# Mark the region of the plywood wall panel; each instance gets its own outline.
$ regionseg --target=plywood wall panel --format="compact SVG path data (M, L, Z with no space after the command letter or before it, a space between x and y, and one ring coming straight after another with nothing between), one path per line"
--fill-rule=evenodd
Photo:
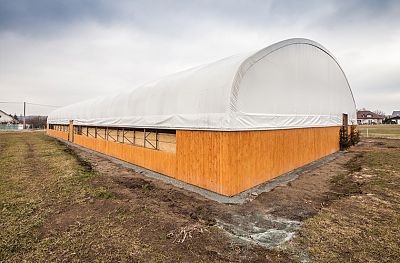
M252 187L316 160L339 150L339 127L325 127L323 128L313 128L282 130L260 131L223 132L215 131L185 131L177 130L176 135L176 147L175 152L168 152L150 149L137 146L87 137L83 135L75 135L74 142L79 145L138 165L200 187L225 195L235 195ZM68 133L57 132L53 130L48 130L49 134L63 139L68 138ZM143 140L143 132L137 136Z
M80 135L75 135L75 143L82 146L113 157L141 166L160 173L174 177L176 169L176 165L175 154L154 150L116 142L103 140L98 138L97 139Z
M47 129L47 134L54 137L60 138L65 140L69 140L68 139L69 132L58 131L56 130Z
M325 128L315 128L265 131L220 132L202 131L177 131L177 166L179 179L225 195L234 195L266 181L328 155L339 150L339 127L329 127Z

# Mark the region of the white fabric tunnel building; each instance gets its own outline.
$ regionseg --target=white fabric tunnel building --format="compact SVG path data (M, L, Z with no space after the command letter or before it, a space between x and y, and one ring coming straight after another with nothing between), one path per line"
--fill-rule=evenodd
M232 56L215 62L184 71L116 95L81 102L55 110L48 118L50 135L69 140L80 145L118 158L205 189L225 195L234 195L339 150L339 129L343 125L344 113L349 124L356 123L356 111L354 99L346 76L334 56L320 44L306 39L289 39L272 45L256 52Z

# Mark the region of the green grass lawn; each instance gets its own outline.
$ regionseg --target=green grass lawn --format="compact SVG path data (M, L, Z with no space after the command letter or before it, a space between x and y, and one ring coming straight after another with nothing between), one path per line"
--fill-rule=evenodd
M358 129L363 137L367 137L367 129L368 131L368 137L394 138L399 139L400 139L400 125L360 125L359 124Z

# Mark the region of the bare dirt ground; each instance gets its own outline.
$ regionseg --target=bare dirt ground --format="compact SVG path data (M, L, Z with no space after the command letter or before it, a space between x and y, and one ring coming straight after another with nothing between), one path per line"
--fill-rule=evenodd
M138 262L400 262L400 163L400 140L369 139L332 161L310 172L303 174L290 184L259 195L252 201L242 205L227 205L208 200L201 196L143 176L108 160L75 148L71 148L41 133L0 133L0 250L0 261L11 262L65 261Z

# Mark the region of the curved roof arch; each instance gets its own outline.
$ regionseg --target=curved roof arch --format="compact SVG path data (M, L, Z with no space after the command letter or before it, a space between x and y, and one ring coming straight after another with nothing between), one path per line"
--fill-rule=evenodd
M240 83L242 79L244 74L254 65L259 61L267 56L272 53L278 50L286 47L292 45L300 44L305 45L309 45L319 49L327 54L337 64L346 80L348 86L354 103L355 104L354 96L352 92L346 75L344 71L337 60L330 51L320 44L316 42L309 39L301 38L294 38L281 41L266 47L258 51L244 60L241 64L235 76L232 87L231 96L231 111L236 111L237 110L235 101L240 87Z
M311 40L298 38L281 41L258 51L229 57L212 63L180 72L159 80L110 97L97 98L57 109L49 115L48 122L64 124L71 120L78 125L133 127L169 129L228 130L259 130L334 126L341 125L342 113L347 113L352 121L356 120L354 99L347 79L341 67L331 53L319 44Z

